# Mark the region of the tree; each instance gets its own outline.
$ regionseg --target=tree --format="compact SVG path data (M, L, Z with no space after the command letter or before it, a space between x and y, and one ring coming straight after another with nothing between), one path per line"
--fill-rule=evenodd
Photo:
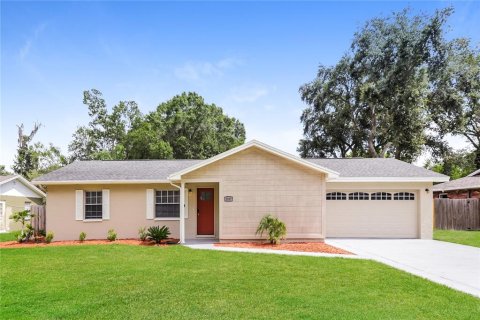
M434 159L430 159L425 165L426 168L434 171L440 173L450 176L452 180L464 177L476 170L475 161L476 152L469 151L464 149L463 150L455 151L450 149L444 153L444 155L438 160Z
M302 100L308 104L301 118L304 128L304 138L300 142L299 151L303 157L320 156L342 156L392 157L411 162L420 154L427 140L425 129L429 121L427 107L429 92L431 85L441 73L437 70L443 66L448 43L443 38L445 22L453 10L445 9L436 12L433 16L418 15L411 17L406 9L389 17L371 19L354 36L350 51L333 67L320 66L316 79L300 88Z
M92 120L86 126L79 127L74 134L73 139L69 146L69 150L72 154L72 159L86 160L93 159L123 159L126 157L124 148L122 144L128 131L137 123L142 120L142 115L137 105L134 101L122 101L118 104L114 106L111 113L108 112L105 100L102 97L102 93L95 89L83 92L83 102L88 108L88 113Z
M31 143L35 135L40 128L41 124L35 122L33 130L28 134L24 134L24 124L17 125L18 131L18 142L17 155L15 156L13 168L14 172L23 176L30 179L30 173L35 170L38 166L38 158L33 147Z
M174 97L170 100L159 105L156 111L149 114L146 118L147 123L157 130L156 135L160 137L173 151L173 158L178 159L203 159L208 158L242 144L245 140L245 132L244 125L236 119L228 116L224 114L222 109L214 104L206 104L203 98L196 93L188 92Z
M243 124L236 119L225 115L222 109L213 104L206 104L201 96L195 93L185 93L176 96L164 103L160 104L156 110L144 116L139 110L135 101L121 102L113 108L110 114L100 91L93 89L84 93L84 104L88 106L89 115L92 119L87 126L79 127L75 133L72 141L69 146L73 159L85 160L90 159L188 159L197 158L204 159L225 151L243 143L245 139L245 130Z
M442 144L446 144L443 138L448 134L464 137L468 142L474 151L474 162L475 168L480 169L480 50L471 49L469 41L465 39L458 39L451 43L446 66L443 73L436 83L429 97L429 112L433 121L430 129L438 134L436 149L438 150ZM444 148L448 149L448 145Z
M5 165L0 165L0 176L4 176L12 174L7 170L6 171Z
M69 159L61 153L60 149L51 144L46 148L42 143L38 142L32 145L35 136L41 125L36 123L29 135L24 133L24 125L22 124L18 126L18 145L17 154L14 161L13 169L15 173L23 176L28 179L32 179L42 174L44 174L57 169L69 163Z

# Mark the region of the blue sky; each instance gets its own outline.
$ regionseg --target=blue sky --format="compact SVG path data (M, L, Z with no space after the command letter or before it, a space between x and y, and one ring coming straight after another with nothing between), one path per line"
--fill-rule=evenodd
M299 116L304 107L298 93L299 86L313 79L319 64L334 64L348 49L354 32L368 19L402 9L408 6L415 12L430 12L453 4L456 12L449 22L451 29L449 37L466 36L480 43L480 2L305 2L299 3L277 2L192 2L169 3L163 2L1 2L1 91L0 164L12 165L16 146L16 125L23 122L29 130L35 121L43 123L36 140L57 145L65 152L76 127L88 123L87 109L82 103L82 90L96 88L103 92L108 104L112 106L121 100L136 100L144 113L152 110L160 103L183 91L196 91L209 102L223 107L226 113L239 119L246 125L247 139L257 139L294 154L302 132Z

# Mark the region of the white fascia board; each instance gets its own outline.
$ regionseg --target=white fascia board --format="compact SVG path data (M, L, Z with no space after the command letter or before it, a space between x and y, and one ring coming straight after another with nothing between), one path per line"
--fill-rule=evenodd
M197 164L172 174L168 178L173 181L181 180L182 175L183 175L220 160L234 154L247 149L251 147L256 147L262 150L281 157L285 159L289 160L301 165L323 173L326 173L329 178L334 178L339 176L339 173L335 171L326 168L307 161L303 159L263 143L256 140L253 140L246 143L203 161Z
M1 182L0 184L4 184L6 183L17 179L28 188L42 197L46 197L46 194L38 188L32 183L20 175L14 175L14 176L8 179Z
M449 181L449 177L445 176L446 177L346 177L344 178L340 177L336 179L330 179L326 182L444 182Z
M83 184L156 184L160 183L164 184L168 184L172 181L168 180L68 180L64 181L34 181L34 184L39 185L71 185L76 184L74 185Z

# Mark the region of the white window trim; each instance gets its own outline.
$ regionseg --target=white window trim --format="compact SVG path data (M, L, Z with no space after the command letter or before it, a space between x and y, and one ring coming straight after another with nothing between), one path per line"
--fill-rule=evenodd
M180 211L181 202L180 198L178 203L157 203L157 191L174 191L179 192L179 198L180 196L180 190L178 189L154 189L153 199L154 201L153 208L154 206L153 218L154 216L153 220L162 221L162 220L167 221L178 221L180 220L180 216L178 217L157 217L156 214L156 205L159 204L178 204L179 206L179 213Z
M103 205L104 207L103 200L103 191L101 190L84 190L83 195L83 221L86 222L92 222L90 221L96 222L100 222L104 220L104 214L103 209L104 211ZM102 207L102 218L94 218L90 219L86 218L86 207L88 204L86 203L87 193L88 192L100 192L102 196L102 201L100 204Z

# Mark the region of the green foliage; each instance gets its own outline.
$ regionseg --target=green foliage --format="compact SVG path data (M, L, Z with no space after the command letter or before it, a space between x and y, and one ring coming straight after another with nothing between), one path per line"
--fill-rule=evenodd
M461 150L457 151L449 150L443 154L440 160L431 159L425 163L425 167L436 172L444 174L449 176L452 180L461 178L466 176L476 170L476 166L475 161L476 153L471 151L465 150Z
M34 230L31 224L27 223L24 227L22 225L22 230L19 231L16 236L18 242L22 243L23 242L28 242L33 235L34 237Z
M138 231L138 234L141 241L145 241L147 239L148 235L147 230L146 232L146 227L140 227Z
M6 171L5 165L0 165L0 176L4 176L12 174L7 170Z
M167 239L168 237L171 233L168 227L166 226L158 227L160 226L152 226L148 228L147 237L149 240L153 240L156 244L160 244L162 240Z
M19 211L12 214L9 218L15 222L20 223L21 223L21 231L19 236L20 238L18 239L24 239L28 240L33 233L33 229L31 233L30 232L31 226L30 224L26 224L26 221L30 219L32 217L34 217L34 214L31 214L29 210L22 210L24 211Z
M285 239L287 234L286 225L275 216L269 214L264 216L261 220L255 233L263 236L264 233L267 233L267 239L270 243L275 244L279 244L281 239Z
M45 242L48 244L52 242L50 241L52 241L54 237L54 233L50 231L46 234L45 238Z
M18 130L18 144L17 153L15 157L14 162L13 169L15 173L23 176L30 179L30 173L35 170L38 166L38 157L33 148L30 144L42 124L35 123L33 128L30 134L24 134L24 125L22 124L17 126Z
M79 241L81 242L85 241L85 240L87 236L87 235L86 233L82 231L79 235Z
M449 242L467 245L475 247L480 248L480 231L471 231L449 230L434 230L433 237L436 240Z
M38 176L57 169L69 163L69 161L66 156L62 155L60 149L51 144L46 148L42 143L38 142L32 145L33 139L41 125L36 123L32 131L28 135L24 133L24 125L22 124L18 126L18 146L13 168L14 172L23 176L28 179L32 179Z
M110 241L115 241L117 238L117 233L113 230L115 229L109 229L107 235L107 239Z
M122 101L114 107L110 114L100 91L93 89L84 93L84 104L87 105L91 120L87 126L79 127L75 133L72 141L69 146L73 159L110 159L178 159L207 158L242 144L245 139L245 130L243 124L237 120L224 114L222 109L213 104L206 104L201 96L195 93L183 93L164 103L160 104L156 110L144 116L140 112L136 103L132 101Z
M460 65L471 78L478 79L477 68L473 62L478 62L471 54L469 60L459 58L466 55L462 51L470 52L465 41L462 50L456 49L461 40L446 41L445 36L446 21L452 12L452 8L436 11L433 15L412 15L407 9L385 18L374 18L367 22L354 36L350 50L334 67L320 66L316 78L300 88L302 100L308 104L301 117L304 128L304 138L300 142L299 151L302 157L345 157L349 156L392 157L410 162L417 158L429 141L441 139L443 134L455 126L440 125L441 115L455 118L455 104L451 105L451 100L458 95L460 101L466 101L465 94L458 94L462 89L456 84L462 81L452 81L451 70L453 65ZM471 100L478 104L478 90L476 85L472 85ZM458 60L471 62L470 66Z

